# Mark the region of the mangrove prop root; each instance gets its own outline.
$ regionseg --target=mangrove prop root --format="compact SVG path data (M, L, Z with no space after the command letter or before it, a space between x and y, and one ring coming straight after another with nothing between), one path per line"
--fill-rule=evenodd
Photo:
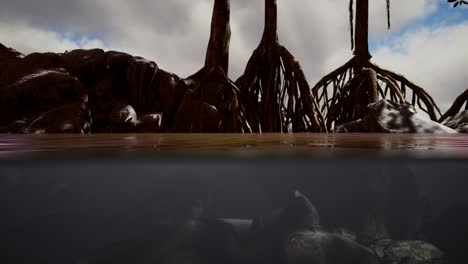
M265 0L265 28L263 36L258 48L253 53L243 74L236 83L241 89L243 103L246 107L246 117L254 132L326 132L324 119L321 115L317 103L313 97L304 74L299 63L288 50L279 44L277 34L277 7L276 0Z
M363 117L366 113L368 104L380 99L386 99L398 103L409 103L418 109L428 114L431 119L436 121L441 114L440 110L430 95L422 88L409 81L403 76L382 68L370 62L364 63L355 56L345 64L324 77L312 88L312 93L317 100L320 107L320 111L325 120L328 130L332 129L333 126L352 121Z
M186 82L191 84L186 93L186 102L179 108L178 118L181 122L175 122L175 131L189 131L193 132L195 126L195 132L253 132L252 131L245 115L243 106L239 103L240 91L232 81L227 77L229 60L229 46L231 33L230 26L230 0L215 0L214 3L210 37L207 50L205 64L201 70L187 79ZM199 110L203 104L205 111L218 112L221 117L215 113L208 117L205 112ZM216 107L216 111L206 106L207 105ZM220 118L219 124L212 124ZM208 131L205 127L209 127Z
M453 104L442 116L439 120L440 124L441 123L451 116L454 116L460 112L461 112L463 106L465 103L465 110L468 110L468 89L465 89L465 90L462 94L457 97Z

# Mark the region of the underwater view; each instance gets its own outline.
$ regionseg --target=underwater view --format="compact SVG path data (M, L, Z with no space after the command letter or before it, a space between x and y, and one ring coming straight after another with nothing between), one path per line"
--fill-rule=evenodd
M143 135L122 134L118 135L35 136L1 135L0 184L2 216L0 221L1 263L8 263L231 263L325 263L464 263L467 258L468 219L467 138L460 136L354 134L350 135L299 134L230 135L202 134Z
M461 264L468 263L468 160L468 51L468 0L343 0L321 1L299 0L183 0L97 1L49 0L39 1L17 0L0 2L0 264Z

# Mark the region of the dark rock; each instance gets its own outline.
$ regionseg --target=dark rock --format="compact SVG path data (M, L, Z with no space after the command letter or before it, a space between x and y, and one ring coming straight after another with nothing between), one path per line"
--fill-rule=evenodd
M144 59L140 57L134 57L129 60L126 74L128 90L128 99L130 104L139 112L150 112L155 111L154 107L157 96L157 89L156 82L158 70L159 69L155 62Z
M457 115L450 117L445 121L442 123L446 126L456 130L457 131L461 133L468 133L468 110L458 113Z
M223 92L228 84L218 82L220 78L226 79L222 72L214 72L203 77L194 74L193 79L182 80L174 74L159 69L156 63L140 57L134 57L125 53L95 49L88 50L80 49L62 53L33 53L25 56L14 50L2 46L0 50L0 110L9 114L0 118L0 126L13 131L19 131L17 126L10 127L14 121L23 120L27 123L32 118L56 108L78 101L85 95L89 97L89 105L93 119L91 131L107 133L113 131L125 132L124 127L134 132L136 124L143 131L162 131L191 132L218 132L229 131L235 120L229 115L237 105L232 103L232 91L226 95ZM142 116L161 113L164 118L158 120L157 116L147 116L145 123L132 122L128 123L112 120L112 112L117 106L118 102L127 102ZM21 130L22 125L18 123Z
M79 102L59 107L44 113L33 119L26 131L29 133L78 133L88 133L91 126L91 114L89 110L87 102Z
M148 114L141 118L141 124L139 128L139 132L148 133L156 133L163 132L162 122L163 118L163 114Z
M124 103L118 103L112 111L110 115L111 129L112 132L122 133L127 132L135 132L140 123L137 116L136 112L132 106Z
M109 118L112 111L116 106L119 101L126 101L124 96L121 94L119 94L119 84L121 84L118 79L111 74L108 74L101 79L93 88L89 90L89 98L91 107L91 111L93 118L93 122L92 131L98 133L110 133L110 124L111 120Z
M86 91L77 78L75 78L63 70L42 70L32 74L28 74L9 86L0 87L0 97L1 109L10 115L6 116L2 116L2 123L10 123L14 120L33 117L45 111L67 104L79 101L86 96Z
M5 48L0 49L0 88L4 86L8 85L14 82L26 74L30 72L29 67L25 69L23 61L24 55L13 49L2 46Z
M32 71L41 69L45 70L52 69L61 68L60 60L61 58L60 54L52 53L31 53L24 58L23 63L24 63L23 67L29 67Z
M190 88L185 94L180 104L179 110L177 112L175 117L173 130L176 132L184 132L209 133L220 132L220 128L222 124L222 116L216 108L216 107L196 98L194 91L193 92Z
M0 55L3 60L10 59L19 59L24 58L24 55L16 50L12 48L9 48L0 43Z
M176 75L163 70L159 69L156 78L157 96L157 104L159 104L160 110L163 114L164 118L163 123L163 127L167 128L171 127L177 111L184 95L188 89L187 84Z
M28 121L26 120L16 120L16 121L3 127L0 127L0 133L7 133L24 134L28 133L27 126L28 128Z
M68 71L72 75L78 78L85 86L90 87L94 83L101 79L103 75L107 68L106 65L106 55L103 50L97 49L87 50L79 49L63 53L60 58L60 65Z
M125 53L114 51L109 51L105 53L106 61L106 69L113 72L117 72L124 73L127 67L129 60L133 57L130 55Z
M386 100L382 100L368 106L370 112L362 119L338 126L334 131L338 133L351 133L355 132L364 133L457 133L455 130L433 121L426 117L420 114L418 114L413 106L406 104L402 105Z

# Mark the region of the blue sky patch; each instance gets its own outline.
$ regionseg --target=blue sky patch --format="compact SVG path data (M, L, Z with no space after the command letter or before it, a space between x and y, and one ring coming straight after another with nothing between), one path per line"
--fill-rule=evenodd
M369 46L371 53L383 46L391 46L396 51L402 53L404 52L404 47L397 45L396 41L405 35L411 32L416 31L421 28L435 28L443 26L447 26L456 25L468 21L468 6L460 6L456 8L444 1L439 1L436 11L424 18L416 20L404 26L398 31L392 32L388 34L374 39L370 39Z

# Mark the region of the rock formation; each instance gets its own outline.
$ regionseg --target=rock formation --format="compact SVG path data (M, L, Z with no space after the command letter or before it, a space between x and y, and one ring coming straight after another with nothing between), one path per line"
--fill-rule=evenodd
M431 120L423 115L419 114L411 105L394 103L386 100L382 100L368 106L368 112L364 118L341 125L336 128L335 131L341 133L458 133L455 130Z
M171 130L173 119L187 87L178 76L159 69L156 63L145 59L114 51L105 52L99 49L89 50L75 50L63 53L35 53L25 56L14 50L3 47L0 51L0 108L4 114L0 118L0 131L22 133L47 133L70 132L77 133L98 132L166 132Z

